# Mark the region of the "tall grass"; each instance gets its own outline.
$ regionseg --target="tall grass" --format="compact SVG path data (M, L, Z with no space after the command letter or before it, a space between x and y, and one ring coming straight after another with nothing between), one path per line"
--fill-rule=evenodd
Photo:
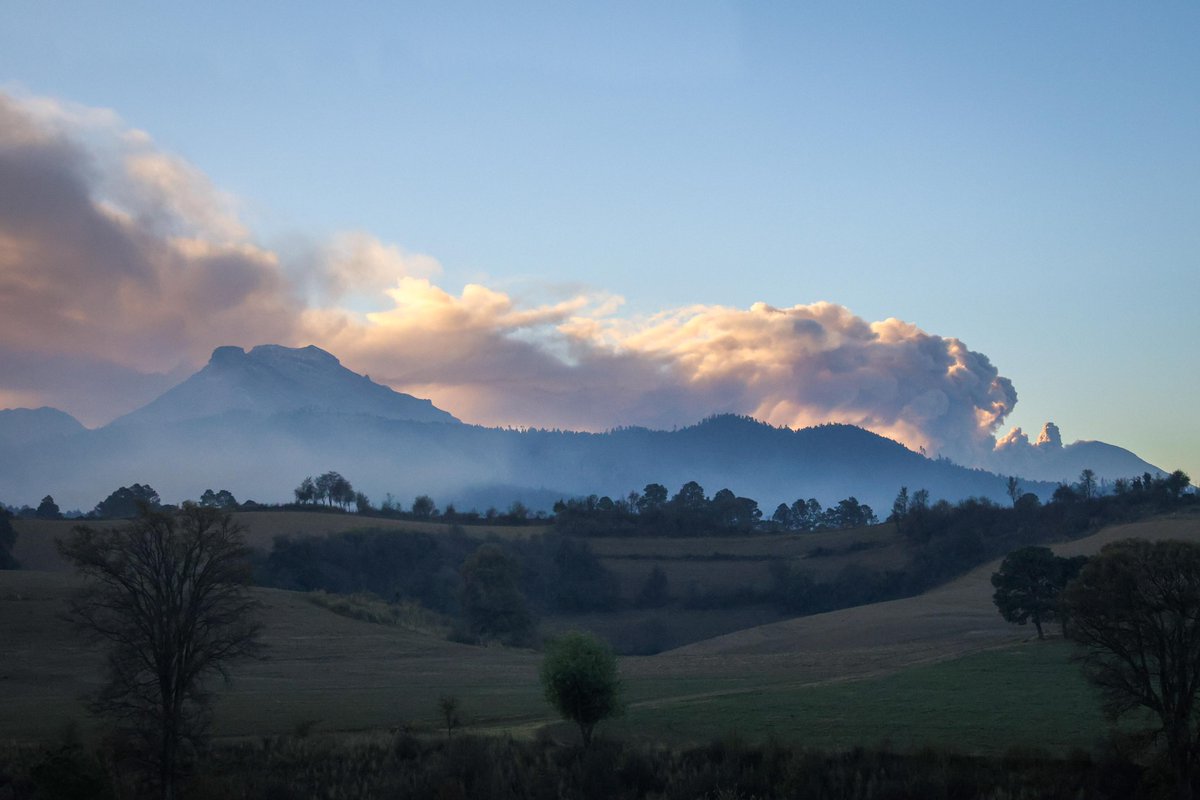
M589 749L555 743L545 736L531 741L467 736L420 739L404 731L388 734L264 738L257 741L221 744L202 754L182 796L185 800L325 798L329 800L384 798L494 798L498 800L625 798L740 800L801 797L813 800L883 800L887 798L987 798L997 800L1133 797L1144 773L1141 768L1115 758L1097 761L1084 754L1062 760L1034 751L1014 752L1002 758L968 757L931 749L910 755L860 749L833 753L771 745L748 745L732 737L701 747L681 750L600 740ZM46 789L61 788L73 768L84 772L96 796L123 795L95 782L102 776L93 766L104 759L77 752L66 760L58 750L46 750L39 754L22 753L21 763L5 764L0 752L0 792L17 800L48 796ZM42 767L53 758L55 771Z
M366 622L399 627L418 632L444 637L449 633L451 626L445 617L413 601L407 600L397 603L389 603L371 593L359 593L351 595L333 594L318 590L307 593L305 597L309 602L342 616Z

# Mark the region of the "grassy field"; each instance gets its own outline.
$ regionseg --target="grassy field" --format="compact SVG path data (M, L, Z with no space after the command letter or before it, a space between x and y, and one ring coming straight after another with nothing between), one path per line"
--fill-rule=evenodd
M247 543L256 549L269 550L276 536L302 537L341 533L353 530L371 529L412 531L435 534L449 533L453 525L441 522L400 520L335 513L284 511L235 512L234 519L245 527ZM119 524L119 521L102 521L17 519L12 522L18 536L13 553L26 570L60 571L68 568L55 551L54 540L69 534L73 527L81 523L101 526ZM548 532L550 525L534 525L514 526L482 524L462 527L468 536L482 539L493 535L503 538L523 538Z
M610 729L633 736L697 742L732 732L747 738L769 737L830 748L888 741L900 749L943 743L965 752L1002 752L1015 745L1037 745L1056 751L1091 747L1104 727L1061 642L1033 643L1031 629L1004 624L992 606L988 578L997 565L993 562L923 596L747 628L653 656L621 659L630 713ZM347 619L313 603L303 594L255 589L264 604L266 659L237 666L232 687L217 687L216 733L228 737L288 732L304 721L317 720L317 730L376 730L411 724L431 730L437 725L436 699L443 693L458 694L470 724L477 729L527 735L554 719L537 683L538 652L514 649L469 647L410 630ZM102 673L102 656L60 618L76 580L66 572L0 572L0 739L37 739L55 734L70 719L87 722L80 695L97 685ZM1106 542L1127 536L1200 540L1200 515L1193 513L1111 528L1056 549L1063 553L1092 553Z
M752 741L774 739L785 743L832 749L884 746L907 752L930 746L968 754L999 754L1018 746L1038 747L1059 756L1074 750L1092 750L1108 730L1091 689L1070 657L1071 644L1054 639L1043 642L1032 641L937 663L913 666L884 676L855 680L827 680L812 684L771 684L750 688L721 688L689 698L634 702L613 731L671 742L691 742L723 733Z

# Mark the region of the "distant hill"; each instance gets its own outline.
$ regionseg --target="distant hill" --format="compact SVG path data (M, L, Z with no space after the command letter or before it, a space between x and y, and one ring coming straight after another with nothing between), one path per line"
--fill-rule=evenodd
M51 410L0 412L0 500L21 505L51 493L63 507L89 508L119 486L149 482L168 503L197 497L206 489L230 489L240 501L286 502L303 477L336 469L378 504L389 494L406 506L417 494L430 494L441 507L453 502L460 510L505 508L515 499L534 509L548 509L557 498L593 494L621 497L654 481L674 492L689 479L699 482L710 495L723 488L757 500L768 518L779 503L814 497L826 506L852 495L885 518L899 488L928 489L933 500L981 496L1007 503L1002 476L924 457L891 440L850 425L833 424L798 430L774 427L743 417L723 415L671 432L626 427L606 433L497 429L464 424L428 401L397 392L343 367L336 357L320 349L263 345L246 352L236 347L218 347L205 367L149 404L100 429L88 431L65 414ZM1128 453L1100 443L1083 443L1060 449L1069 454ZM1023 476L1023 488L1048 498L1055 483L1035 481L1019 469L1002 471ZM1072 466L1053 480L1077 477L1080 468ZM1099 459L1086 465L1106 476ZM4 438L4 430L36 432ZM1054 455L1039 447L1040 459Z
M435 406L428 400L397 392L343 367L335 356L314 346L291 348L275 345L260 345L247 352L240 347L217 347L206 367L148 404L115 421L118 426L174 423L239 412L267 415L303 410L344 414L363 414L386 419L425 422L458 422L456 418Z
M138 424L129 420L67 439L51 448L32 445L0 452L0 480L5 502L28 502L49 493L66 506L90 507L118 486L149 482L168 502L197 497L207 488L228 488L241 500L286 501L302 479L334 468L378 503L389 493L406 505L419 493L431 494L440 506L453 502L461 511L493 504L502 510L514 499L534 509L547 507L553 498L595 494L620 497L651 482L663 483L673 493L688 480L697 480L710 495L723 487L758 501L767 517L779 503L813 496L826 505L853 494L885 517L900 485L928 489L934 498L988 497L1004 501L1004 480L993 474L925 458L888 439L850 425L831 425L795 431L736 417L717 417L675 432L628 429L605 433L494 429L457 423L431 423L307 410L269 415L240 411L172 423ZM1054 484L1029 484L1025 488L1049 496Z
M55 440L85 432L86 428L72 416L62 411L47 407L35 409L18 408L0 410L0 448L14 448L45 440Z
M1169 472L1144 460L1126 449L1099 441L1078 441L1064 446L1057 426L1052 422L1047 422L1035 442L1029 443L1018 429L1003 439L992 454L988 463L991 469L1006 474L1018 475L1026 479L1059 482L1077 482L1082 469L1091 469L1101 479L1110 480L1139 476L1147 472L1153 475Z

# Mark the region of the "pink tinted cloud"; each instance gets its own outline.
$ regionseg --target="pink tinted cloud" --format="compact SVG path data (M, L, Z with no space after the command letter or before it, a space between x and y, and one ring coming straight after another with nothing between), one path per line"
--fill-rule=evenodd
M994 431L1016 402L1014 388L985 357L953 338L937 336L894 318L872 323L833 303L774 307L693 306L642 318L623 317L618 296L583 290L549 303L529 304L485 285L469 284L456 294L437 285L438 263L356 231L315 246L291 264L256 243L237 217L235 202L211 185L198 169L158 149L146 134L126 128L114 114L35 98L19 100L0 94L0 367L0 397L56 404L94 423L128 410L158 386L201 365L215 346L315 343L338 355L347 365L403 391L426 397L467 421L598 430L620 425L667 427L721 412L745 413L775 424L798 426L834 421L858 424L916 447L971 461L992 449ZM68 364L77 380L50 379L50 366Z

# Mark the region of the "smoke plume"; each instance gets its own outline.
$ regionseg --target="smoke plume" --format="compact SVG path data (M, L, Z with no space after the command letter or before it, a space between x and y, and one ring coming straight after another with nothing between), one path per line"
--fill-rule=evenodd
M546 303L528 303L484 285L470 284L457 293L438 286L439 264L360 232L349 232L287 259L258 243L238 218L235 201L221 192L195 167L159 149L147 134L129 128L112 112L0 95L0 406L50 404L95 425L126 411L197 367L217 345L315 344L338 355L346 365L394 388L424 397L469 422L599 430L622 425L669 427L721 412L743 413L778 425L801 426L833 421L857 424L929 452L976 464L993 449L995 431L1017 401L1014 388L981 352L898 319L867 322L842 306L826 302L782 307L758 303L747 309L706 304L642 318L620 315L621 297L598 291L579 291Z

